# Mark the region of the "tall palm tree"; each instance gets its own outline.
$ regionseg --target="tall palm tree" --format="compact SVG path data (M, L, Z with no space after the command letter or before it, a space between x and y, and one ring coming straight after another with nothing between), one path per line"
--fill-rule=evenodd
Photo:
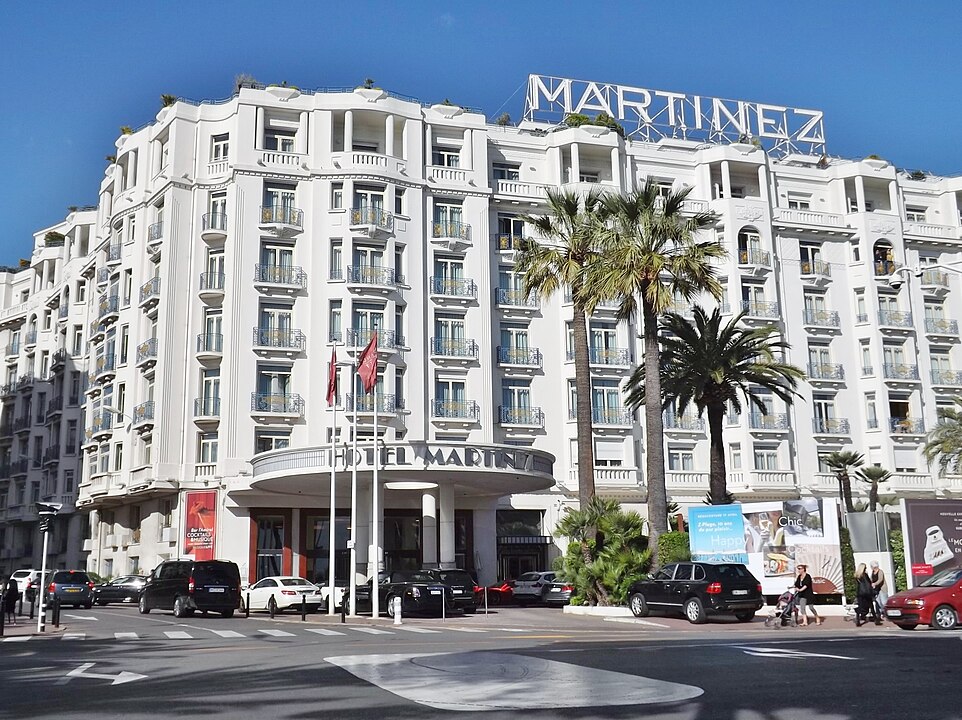
M928 434L923 450L924 455L929 465L937 460L941 476L949 472L956 474L962 474L962 400L956 399L957 408L940 408L938 412L939 421L936 425Z
M878 499L879 485L885 482L890 478L892 474L884 468L877 466L867 466L856 471L855 475L856 479L870 485L868 512L875 512L878 505Z
M863 454L853 451L835 451L825 457L825 462L834 472L839 482L840 494L846 513L856 512L853 504L849 470L860 467L864 462Z
M539 216L523 215L522 219L533 226L543 241L525 240L515 262L515 270L522 274L523 291L547 299L561 288L571 288L573 312L572 324L575 379L579 501L583 509L595 494L590 367L586 316L594 310L594 304L583 288L587 270L598 258L599 210L602 194L594 190L583 195L577 192L548 189L546 193L548 212Z
M703 308L695 306L692 321L674 313L666 314L662 321L661 360L660 376L663 408L674 407L679 414L693 403L700 418L707 410L710 442L709 498L712 504L726 504L732 501L727 489L725 449L723 441L723 422L728 403L737 413L742 411L742 400L764 413L767 409L760 397L760 390L767 390L789 404L793 401L798 380L805 376L802 370L781 360L779 356L791 346L779 338L776 326L749 328L740 326L744 311L724 324L721 312L717 307L709 316ZM635 408L646 400L646 367L640 365L629 379L627 402Z
M582 573L582 589L591 604L598 603L602 605L609 604L608 593L600 573L601 569L594 567L598 552L604 541L599 535L599 529L604 526L610 517L620 512L619 502L609 498L593 497L577 510L569 508L558 522L555 532L558 537L567 537L570 541L579 545L581 555Z
M661 198L658 183L649 177L641 187L631 192L604 196L604 213L608 226L604 235L602 261L592 266L586 286L590 296L597 299L617 299L621 301L619 317L628 320L640 312L644 339L644 365L651 380L645 403L646 469L648 487L648 514L652 547L657 548L657 536L668 530L660 382L658 371L660 354L658 332L658 318L678 296L690 299L705 291L719 298L723 290L711 261L725 256L725 249L714 239L702 241L696 239L699 231L712 227L718 219L713 213L684 213L684 206L690 187Z

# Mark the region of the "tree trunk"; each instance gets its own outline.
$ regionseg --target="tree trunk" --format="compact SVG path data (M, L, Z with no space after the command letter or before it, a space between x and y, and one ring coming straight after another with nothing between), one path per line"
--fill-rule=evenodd
M869 498L869 512L876 512L878 501L878 491L879 489L878 482L872 482L870 489Z
M852 498L851 482L850 477L847 472L843 472L839 477L845 505L846 512L854 514L855 510Z
M593 439L592 424L592 400L587 325L586 317L582 307L574 307L572 326L573 332L576 403L576 418L579 502L581 510L585 510L595 493Z
M723 420L725 407L724 403L712 402L707 407L710 441L710 463L709 486L712 505L725 504L727 495L727 473L725 451L723 440Z
M654 569L658 567L658 537L669 530L667 518L667 497L665 476L662 404L662 396L659 370L660 350L658 338L658 318L645 294L646 287L641 289L643 317L645 384L645 433L646 469L648 492L649 545L652 549Z

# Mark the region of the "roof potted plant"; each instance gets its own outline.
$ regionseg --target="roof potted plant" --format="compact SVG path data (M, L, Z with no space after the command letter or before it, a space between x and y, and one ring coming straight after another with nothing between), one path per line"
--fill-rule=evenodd
M300 91L298 87L293 85L289 85L285 80L279 85L270 85L266 87L266 91L283 101L287 101L300 95Z
M877 171L883 169L888 166L888 162L876 154L870 154L862 161L867 165Z
M364 98L369 102L374 102L386 96L386 94L382 88L375 86L373 78L366 78L362 84L354 89L354 92Z
M453 103L447 97L441 103L437 103L431 106L431 109L444 117L449 119L461 114L464 112L462 107Z

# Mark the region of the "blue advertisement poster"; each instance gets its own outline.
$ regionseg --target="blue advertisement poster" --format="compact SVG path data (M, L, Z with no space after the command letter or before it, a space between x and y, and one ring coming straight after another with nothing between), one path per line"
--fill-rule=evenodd
M690 547L693 560L707 562L733 562L747 564L749 559L746 550L746 534L741 504L699 507L690 507L689 512Z

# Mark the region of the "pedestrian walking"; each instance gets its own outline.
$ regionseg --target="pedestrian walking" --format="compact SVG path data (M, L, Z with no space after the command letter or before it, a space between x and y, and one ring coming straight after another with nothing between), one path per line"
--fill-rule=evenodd
M807 571L807 566L799 563L796 567L796 577L794 582L794 586L797 590L797 599L800 619L798 624L806 627L809 623L806 613L806 608L810 611L816 624L821 625L822 619L818 615L812 603L814 596L813 580L811 576Z
M875 593L870 576L864 563L860 563L855 572L857 605L856 622L856 626L860 626L866 622L869 611L870 612L876 625L882 625L881 621L875 609Z
M875 610L879 618L884 616L884 608L887 597L885 574L880 568L878 561L873 560L870 564L870 571L869 575L873 586Z
M6 613L7 622L14 625L16 624L16 619L15 608L20 595L19 587L15 578L11 574L3 586L2 599L2 611Z

